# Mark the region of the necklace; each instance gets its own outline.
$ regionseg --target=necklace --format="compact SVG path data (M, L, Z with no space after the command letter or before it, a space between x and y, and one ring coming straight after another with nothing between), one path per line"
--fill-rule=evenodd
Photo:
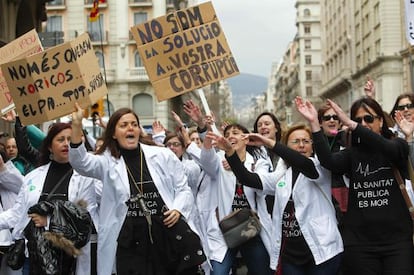
M141 157L140 164L140 183L139 181L140 186L139 187L134 177L129 168L128 164L126 164L127 171L129 176L134 184L134 185L139 193L141 194L139 195L143 195L143 183L144 185L143 178L143 164L142 151L140 147L140 159Z
M131 203L137 201L147 221L150 241L152 244L153 242L152 232L151 227L152 229L151 211L149 210L145 204L145 202L143 194L143 184L146 183L151 182L149 181L144 182L143 179L143 161L144 161L141 146L140 148L140 183L140 187L138 187L138 185L129 168L127 164L125 162L127 170L127 171L139 194L136 196L130 199Z

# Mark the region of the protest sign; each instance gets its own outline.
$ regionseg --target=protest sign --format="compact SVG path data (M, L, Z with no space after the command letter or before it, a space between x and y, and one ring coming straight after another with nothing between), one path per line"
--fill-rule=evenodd
M207 2L202 4L162 16L132 27L131 31L137 44L138 50L159 101L165 100L235 75L239 74L239 70L228 44L211 2Z
M30 55L36 53L41 52L43 49L39 38L36 30L31 30L1 48L0 49L0 65L11 61L15 59L19 59ZM14 104L8 87L1 70L0 71L0 109L2 115L14 108Z
M0 65L16 106L16 109L23 124L34 124L44 122L58 118L73 112L75 102L79 102L84 109L98 100L107 94L107 89L105 83L104 77L99 67L91 41L88 34L84 33L74 40L49 49L41 53L36 54L29 57Z
M407 39L410 44L410 45L414 45L414 0L405 0L405 8L406 28L406 35Z

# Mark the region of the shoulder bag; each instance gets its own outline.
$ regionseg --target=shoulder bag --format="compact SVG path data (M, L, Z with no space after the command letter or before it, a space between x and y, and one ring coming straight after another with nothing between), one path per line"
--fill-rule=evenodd
M6 255L7 265L13 270L17 270L23 267L23 266L25 259L25 239L18 239L10 246L8 251Z
M12 244L9 248L8 252L6 254L6 260L7 264L11 269L16 270L17 270L23 267L25 259L25 238L21 239L15 240L14 244ZM53 194L56 190L62 183L67 176L71 175L74 169L70 169L59 181L54 187L51 191L48 196L49 199L52 193Z
M396 179L408 209L413 223L413 234L412 238L414 244L414 207L412 202L407 192L406 185L405 187L405 182L402 177L398 169L394 166L392 167L393 169L394 175ZM413 179L414 181L414 173L411 161L408 158L407 166L409 167L407 167L409 174L410 181L412 185L414 184ZM413 189L414 191L414 187L413 185Z
M237 247L242 244L255 237L259 234L261 229L261 225L258 217L256 213L250 209L246 208L242 208L235 211L225 217L219 222L219 226L221 230L227 245L229 248L233 248Z

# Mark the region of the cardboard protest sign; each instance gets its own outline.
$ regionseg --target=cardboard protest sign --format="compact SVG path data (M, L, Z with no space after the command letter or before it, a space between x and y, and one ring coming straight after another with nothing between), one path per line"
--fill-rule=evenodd
M43 49L39 38L36 30L32 30L19 37L1 48L0 49L0 64L6 63L11 61L15 59L19 59L30 55L36 53L41 52ZM14 104L8 87L3 75L2 71L0 69L0 109L2 115L14 108Z
M235 75L239 74L239 70L218 20L211 2L207 2L202 4L162 16L132 27L131 31L137 44L138 50L159 101L167 99Z
M74 40L49 49L41 53L36 54L26 58L0 65L16 106L16 109L23 124L34 124L44 122L58 118L73 112L75 102L79 102L84 109L107 94L107 90L104 78L99 67L89 35L85 32Z
M407 39L410 44L410 45L414 45L414 0L405 0L405 8L406 28L406 35Z

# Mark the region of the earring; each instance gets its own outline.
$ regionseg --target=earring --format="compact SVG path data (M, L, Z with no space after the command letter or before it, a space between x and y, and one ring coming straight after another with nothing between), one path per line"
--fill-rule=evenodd
M49 155L49 159L52 160L53 160L53 153L50 153Z

